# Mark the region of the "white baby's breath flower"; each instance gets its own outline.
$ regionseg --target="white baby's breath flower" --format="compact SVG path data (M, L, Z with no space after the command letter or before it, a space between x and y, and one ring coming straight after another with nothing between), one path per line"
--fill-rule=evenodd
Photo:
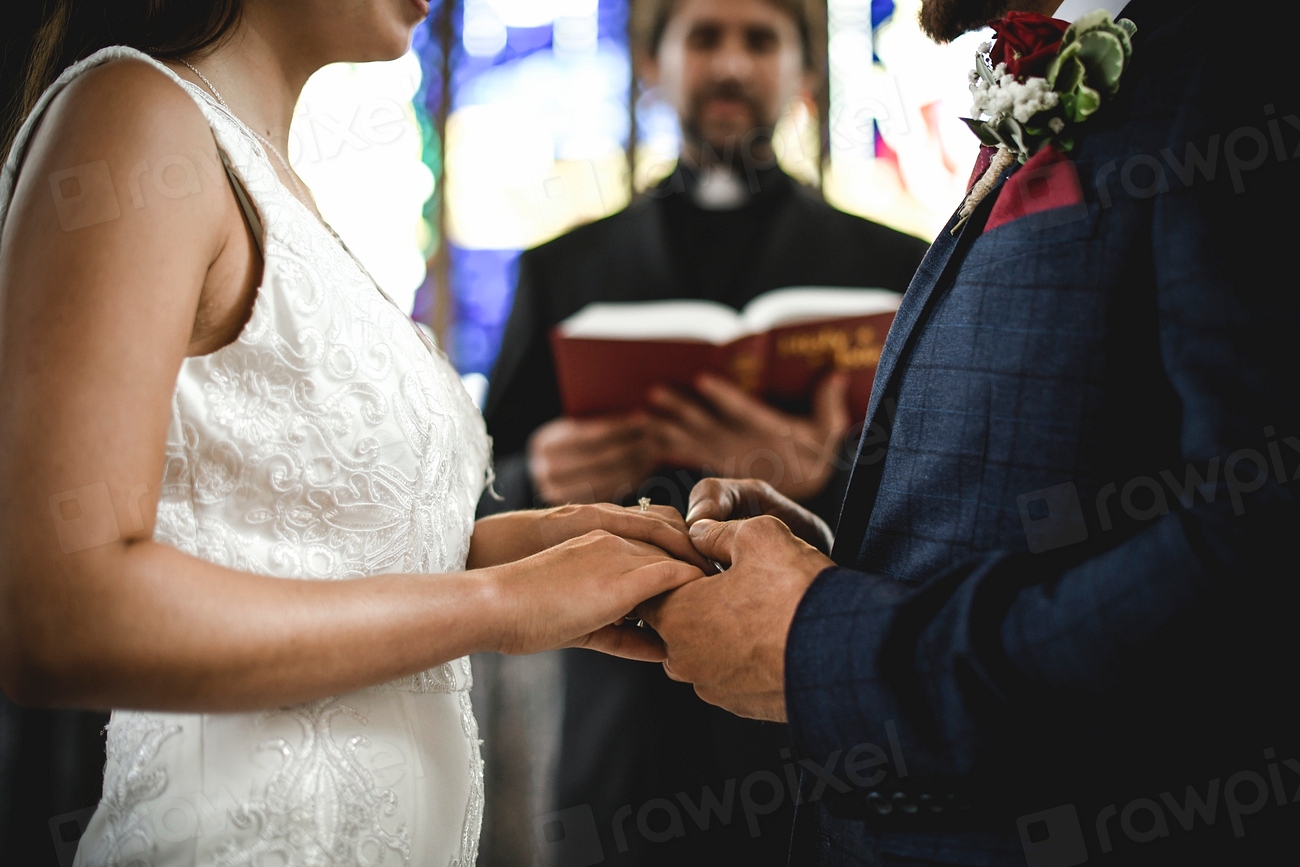
M1055 107L1060 99L1043 78L1032 77L1022 84L1014 82L1009 89L1012 99L1011 112L1017 121L1025 124L1038 113Z
M1022 83L1006 70L1006 63L1000 63L992 71L992 83L973 73L969 85L973 100L972 116L977 117L983 115L995 120L1002 117L1012 117L1023 125L1038 113L1054 108L1059 102L1059 97L1044 78L1033 77Z
M1061 117L1056 117L1049 120L1048 125L1052 132L1056 134L1061 133L1065 126L1065 122Z

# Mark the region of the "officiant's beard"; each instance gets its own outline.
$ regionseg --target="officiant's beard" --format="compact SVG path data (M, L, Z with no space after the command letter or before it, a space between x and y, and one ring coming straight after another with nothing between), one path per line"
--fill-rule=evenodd
M921 29L931 38L940 43L952 41L967 32L983 28L990 22L1005 15L1012 4L1012 0L923 0L920 16Z
M725 141L712 141L703 137L698 130L683 123L684 148L681 156L690 168L697 169L712 165L725 166L737 174L751 175L753 171L769 168L776 164L772 143L772 130L768 128L754 129L742 136L727 136Z
M698 166L711 165L725 165L737 171L747 171L764 167L773 161L772 138L776 118L768 118L762 103L737 82L723 81L696 96L691 102L690 109L681 120L686 156ZM747 106L750 123L748 129L718 130L706 130L706 124L702 120L707 102L714 98L725 98L743 103Z

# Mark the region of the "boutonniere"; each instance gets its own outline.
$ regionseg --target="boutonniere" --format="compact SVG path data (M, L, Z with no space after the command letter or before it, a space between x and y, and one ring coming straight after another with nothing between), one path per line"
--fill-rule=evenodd
M1023 164L1049 143L1065 154L1073 150L1079 128L1119 91L1120 81L1132 55L1131 39L1137 28L1128 18L1114 21L1108 11L1100 9L1080 17L1072 24L1035 13L1012 12L991 25L997 34L993 44L981 44L969 80L973 99L972 118L962 118L983 144L997 149L986 172L971 189L960 211L962 225L1008 166L1017 161Z

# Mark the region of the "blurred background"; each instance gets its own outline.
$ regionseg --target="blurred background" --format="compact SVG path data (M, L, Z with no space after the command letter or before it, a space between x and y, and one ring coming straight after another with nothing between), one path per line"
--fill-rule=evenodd
M619 211L639 192L672 171L679 135L675 113L638 83L633 61L640 23L637 0L448 0L435 3L408 56L390 63L327 66L308 82L291 135L290 158L314 191L323 213L392 296L433 329L476 397L483 393L509 312L519 253L577 225ZM931 240L960 200L978 146L959 119L970 110L966 78L981 33L938 47L922 35L917 24L919 0L828 0L817 37L824 84L795 103L777 129L777 154L783 168L839 208Z

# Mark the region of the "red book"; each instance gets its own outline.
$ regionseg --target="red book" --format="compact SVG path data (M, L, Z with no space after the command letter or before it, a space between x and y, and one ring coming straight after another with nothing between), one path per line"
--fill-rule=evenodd
M740 312L717 302L694 300L591 304L553 328L551 337L561 399L567 416L585 417L628 412L645 406L649 389L661 383L690 391L698 375L708 371L729 379L746 391L771 402L805 402L818 382L834 369L851 374L850 403L856 419L864 416L883 342L902 296L880 289L796 287L770 291L755 298Z

